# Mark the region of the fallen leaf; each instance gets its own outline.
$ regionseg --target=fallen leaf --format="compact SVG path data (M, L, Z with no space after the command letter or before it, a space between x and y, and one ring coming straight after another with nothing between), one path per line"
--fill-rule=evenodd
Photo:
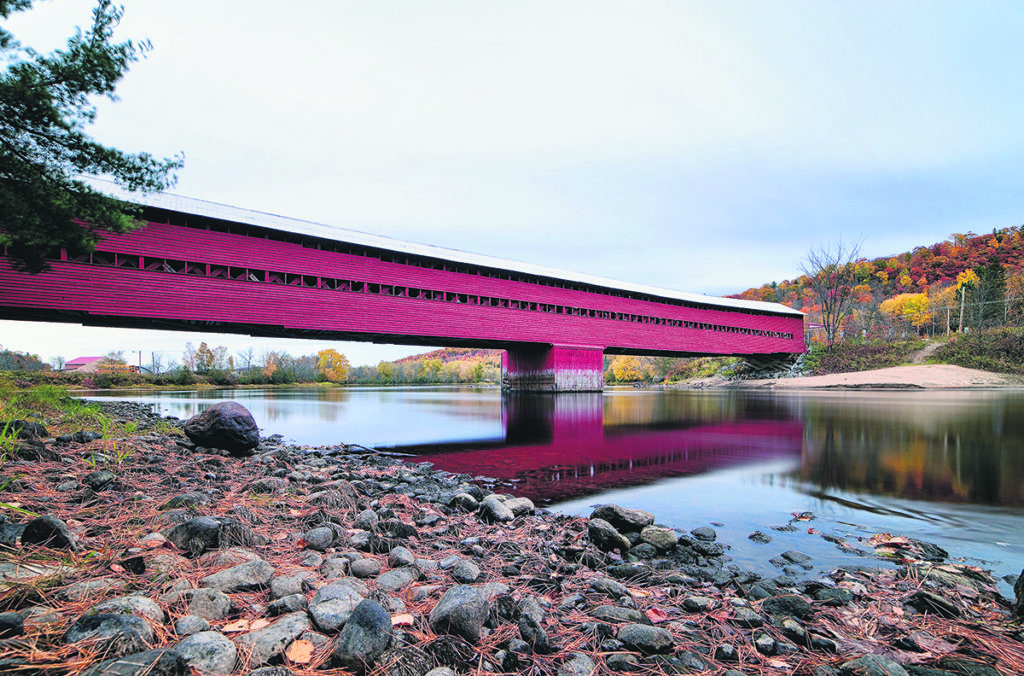
M250 623L249 630L254 631L264 628L270 625L269 621L265 619L256 619Z
M293 509L289 509L288 512L289 515L295 517L301 516L303 512L301 510Z
M415 618L410 614L399 614L391 618L392 626L407 626L413 624Z
M630 596L637 598L644 598L650 596L650 592L644 590L629 588L627 590Z
M645 615L650 619L652 623L656 624L664 622L668 620L668 614L663 610L657 607L653 607L645 611Z
M248 631L250 627L250 621L245 619L242 619L229 623L220 629L222 633L235 633Z
M288 660L294 663L301 664L307 664L311 662L312 657L315 647L313 643L307 640L299 639L292 642L287 649L285 653Z
M114 572L120 573L124 573L125 571L123 567L118 564L115 563L110 565L110 570Z

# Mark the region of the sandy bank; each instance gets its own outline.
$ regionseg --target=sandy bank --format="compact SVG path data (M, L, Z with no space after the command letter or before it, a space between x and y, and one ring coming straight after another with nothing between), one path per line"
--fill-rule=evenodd
M952 389L975 388L1024 388L1024 377L1001 374L949 365L932 364L903 366L859 372L779 379L721 382L722 387L786 390L822 389Z

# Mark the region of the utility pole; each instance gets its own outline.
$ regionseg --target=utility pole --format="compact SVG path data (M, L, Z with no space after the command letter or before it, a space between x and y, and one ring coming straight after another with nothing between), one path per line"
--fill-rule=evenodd
M950 322L951 308L947 306L946 331L947 338L950 334Z
M966 285L961 287L961 291L962 295L961 302L960 315L958 332L962 333L963 329L963 318L965 302L966 292Z

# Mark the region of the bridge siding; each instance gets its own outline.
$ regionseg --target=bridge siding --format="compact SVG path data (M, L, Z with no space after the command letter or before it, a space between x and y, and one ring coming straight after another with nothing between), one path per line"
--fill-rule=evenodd
M121 253L429 289L591 309L792 333L793 340L541 312L259 283L57 262L50 272L31 277L12 270L5 260L0 263L0 306L87 312L95 315L215 322L242 325L235 330L249 334L254 323L344 335L349 338L387 334L422 339L428 345L442 338L457 337L484 345L522 342L589 345L642 352L651 350L719 354L798 352L803 351L802 318L699 309L397 264L353 255L307 248L297 244L155 223L138 232L105 238L99 249Z
M161 224L152 224L144 230L105 239L100 248L121 253L198 261L221 265L267 269L305 275L329 277L477 295L495 296L548 304L591 308L597 310L729 325L775 331L783 329L765 328L765 316L710 309L697 310L673 305L494 278L472 274L449 272L400 264L354 255L307 248L297 244ZM798 337L802 351L802 319L798 317L776 317L782 320L781 326L801 326ZM700 312L699 319L694 319L693 311Z

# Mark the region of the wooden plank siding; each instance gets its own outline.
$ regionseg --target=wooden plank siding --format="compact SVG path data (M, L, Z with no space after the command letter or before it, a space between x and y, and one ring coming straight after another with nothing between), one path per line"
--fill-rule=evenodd
M614 353L657 354L758 354L803 352L803 328L801 315L742 310L629 297L493 277L460 263L458 272L323 249L317 240L292 234L278 239L152 222L147 227L129 234L104 236L93 255L82 262L53 260L49 271L35 275L21 273L0 257L0 317L183 329L433 345L500 347L537 343L588 346ZM379 284L401 295L385 295Z

